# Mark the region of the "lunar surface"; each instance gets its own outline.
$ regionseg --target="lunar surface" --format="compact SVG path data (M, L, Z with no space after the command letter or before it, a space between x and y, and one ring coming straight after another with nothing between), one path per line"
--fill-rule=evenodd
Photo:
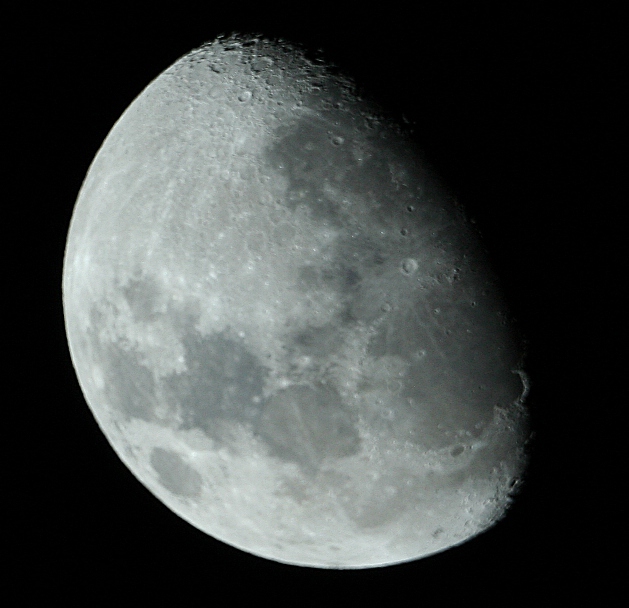
M476 236L455 201L431 174L403 131L356 92L353 82L286 42L232 36L216 40L184 56L152 82L120 117L96 155L79 194L68 236L63 275L64 312L70 352L85 399L114 450L143 485L175 513L209 535L252 554L285 563L325 568L365 568L417 559L450 548L486 530L504 516L526 464L526 376L522 369L522 352L500 292Z

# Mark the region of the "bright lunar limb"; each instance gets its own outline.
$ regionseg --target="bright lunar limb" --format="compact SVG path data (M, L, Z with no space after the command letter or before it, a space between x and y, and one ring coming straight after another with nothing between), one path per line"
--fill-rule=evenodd
M201 530L242 550L284 563L329 568L364 568L416 559L447 549L480 533L505 515L513 485L525 468L526 413L523 401L526 385L519 347L498 289L476 238L458 207L427 170L404 133L355 92L352 82L288 44L256 38L221 38L183 57L151 83L120 117L94 159L78 197L68 236L63 278L64 313L71 356L86 399L108 441L135 476L170 509Z

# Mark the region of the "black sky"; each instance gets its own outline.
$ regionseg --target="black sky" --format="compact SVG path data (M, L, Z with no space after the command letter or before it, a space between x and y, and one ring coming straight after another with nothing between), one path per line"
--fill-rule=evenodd
M604 7L568 10L504 2L500 9L420 4L415 12L397 0L370 9L304 4L195 9L174 4L167 10L128 14L88 3L79 12L49 8L10 19L5 71L10 108L7 130L10 159L7 243L15 322L10 321L13 395L18 421L4 426L11 448L9 500L16 509L8 535L16 544L13 580L26 581L23 592L47 588L53 596L129 589L139 597L175 598L201 605L227 593L296 605L306 600L355 605L364 598L417 606L426 600L447 607L463 600L493 606L520 605L531 599L559 606L572 597L604 598L618 580L619 564L612 559L623 525L617 517L618 492L609 485L621 455L610 435L626 402L613 386L622 377L618 296L624 273L618 247L621 212L619 129L621 75L619 14ZM323 51L392 111L410 122L425 154L476 220L529 342L530 401L536 437L529 478L509 516L493 529L461 547L421 561L377 570L332 572L273 564L213 541L173 515L143 488L113 453L85 405L72 368L64 336L60 286L63 250L73 205L89 164L112 125L143 87L180 56L219 34L235 31L277 36Z

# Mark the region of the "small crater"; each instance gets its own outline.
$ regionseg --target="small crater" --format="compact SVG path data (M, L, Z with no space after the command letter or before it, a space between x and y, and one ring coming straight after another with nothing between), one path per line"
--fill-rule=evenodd
M250 100L252 96L252 95L251 91L247 90L245 90L238 95L238 100L241 102L246 102Z
M406 229L404 228L400 230L400 234L403 236L407 236L409 233L410 232Z
M340 136L336 136L331 139L332 144L336 146L341 146L344 142L344 138Z
M516 487L519 483L519 479L518 478L514 478L510 480L509 485L509 489L512 490L516 488Z
M407 209L408 212L414 212L416 208L414 205L408 205L406 209Z
M251 67L254 72L260 72L271 67L273 64L273 60L268 57L260 57L255 59L252 63Z
M401 268L401 272L406 275L411 275L416 272L418 268L418 264L416 260L412 258L408 258L402 261Z
M461 455L465 450L464 446L456 446L456 447L452 449L450 453L452 457L457 457Z

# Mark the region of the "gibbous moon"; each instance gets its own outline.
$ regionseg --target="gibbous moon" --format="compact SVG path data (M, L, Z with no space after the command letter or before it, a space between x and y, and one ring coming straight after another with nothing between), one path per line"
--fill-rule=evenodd
M437 553L474 537L503 517L526 464L526 376L521 368L523 354L483 249L456 202L432 175L403 131L357 92L352 81L287 43L247 37L221 38L186 55L156 78L124 112L98 151L79 193L68 236L63 275L63 302L70 353L87 403L114 450L142 484L175 513L209 535L244 551L283 563L326 568L364 568L398 563Z

